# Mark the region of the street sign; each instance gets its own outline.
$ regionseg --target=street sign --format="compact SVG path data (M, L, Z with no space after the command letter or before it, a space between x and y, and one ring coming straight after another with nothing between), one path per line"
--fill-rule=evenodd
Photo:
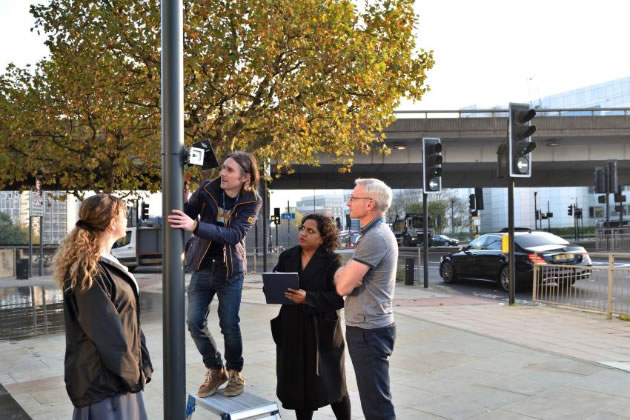
M481 217L479 216L473 216L472 218L474 227L475 226L480 226L481 224Z
M30 191L30 217L44 217L44 206L43 193L40 192Z
M295 213L283 213L281 216L282 219L295 219Z

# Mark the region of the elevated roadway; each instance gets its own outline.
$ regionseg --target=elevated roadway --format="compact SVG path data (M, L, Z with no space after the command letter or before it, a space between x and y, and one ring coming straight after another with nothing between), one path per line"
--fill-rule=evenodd
M369 155L357 155L350 174L341 174L330 156L320 155L320 167L296 166L296 172L273 181L271 189L351 188L356 177L379 177L395 188L421 188L422 166L421 137L438 137L442 139L444 160L443 169L443 188L488 187L506 186L506 181L496 177L497 148L507 137L508 110L461 110L457 111L402 111L397 113L398 119L385 129L386 143L392 153L385 156L377 146ZM533 153L533 177L517 179L516 186L590 186L593 182L593 169L611 159L618 159L619 179L621 184L630 184L630 108L609 108L605 109L538 109L534 120L537 130L533 138L537 146Z

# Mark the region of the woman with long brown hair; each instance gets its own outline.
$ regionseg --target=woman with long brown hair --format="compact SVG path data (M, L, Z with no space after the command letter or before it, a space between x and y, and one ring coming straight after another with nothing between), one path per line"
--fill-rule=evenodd
M149 382L153 369L140 325L139 289L135 277L109 252L115 241L125 235L127 221L125 204L121 199L109 194L99 194L90 197L82 202L76 227L67 235L58 249L53 260L54 270L53 279L64 295L64 317L66 334L65 373L66 390L75 408L73 419L106 420L147 419L141 392L145 383Z

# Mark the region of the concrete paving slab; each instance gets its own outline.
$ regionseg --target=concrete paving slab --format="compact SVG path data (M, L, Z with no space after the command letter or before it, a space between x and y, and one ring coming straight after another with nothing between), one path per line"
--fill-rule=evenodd
M555 390L548 391L533 397L515 402L504 407L506 410L529 416L536 418L553 419L569 419L584 418L597 415L601 412L609 413L612 410L625 405L627 409L626 413L630 412L630 399L626 399L619 397L615 397L607 394L568 387L562 387Z
M399 419L472 418L488 419L553 418L621 418L630 412L630 373L620 369L630 358L630 323L617 320L606 320L600 315L545 307L507 306L486 299L472 300L417 286L397 285L395 308L398 336L391 364L393 398ZM17 341L0 341L0 353L11 356L0 361L0 379L20 406L33 418L69 418L73 409L63 386L63 356L65 341L61 332ZM265 305L260 282L256 276L250 276L243 291L242 323L247 391L275 401L275 348L269 332L269 320L277 315L280 306ZM143 295L143 310L149 306L143 317L143 326L156 371L144 394L151 420L163 418L163 379L161 307L161 282L155 282L155 276L142 276L140 286L155 292ZM195 391L202 379L205 370L190 337L186 332L186 384L188 392ZM353 407L353 418L362 419L362 414L351 360L346 356L348 386ZM208 325L222 347L214 304ZM316 411L314 419L333 419L332 411L327 407ZM193 419L213 418L211 414L197 411ZM292 411L281 409L282 418L295 419Z

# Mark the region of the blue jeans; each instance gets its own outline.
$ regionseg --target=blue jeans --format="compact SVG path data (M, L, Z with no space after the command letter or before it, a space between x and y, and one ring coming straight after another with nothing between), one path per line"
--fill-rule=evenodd
M187 324L195 345L202 356L204 365L209 369L220 369L223 365L221 354L207 326L210 305L215 295L218 299L218 309L219 323L224 340L226 365L227 369L241 371L244 363L242 355L242 338L239 324L240 320L239 315L243 282L243 275L234 276L228 281L226 277L226 269L224 265L213 263L210 268L205 268L193 273L188 291L188 305Z
M389 366L388 357L392 354L396 333L395 323L383 328L368 329L346 326L346 339L350 356L353 364L362 408L366 420L392 420L396 419L390 389Z

